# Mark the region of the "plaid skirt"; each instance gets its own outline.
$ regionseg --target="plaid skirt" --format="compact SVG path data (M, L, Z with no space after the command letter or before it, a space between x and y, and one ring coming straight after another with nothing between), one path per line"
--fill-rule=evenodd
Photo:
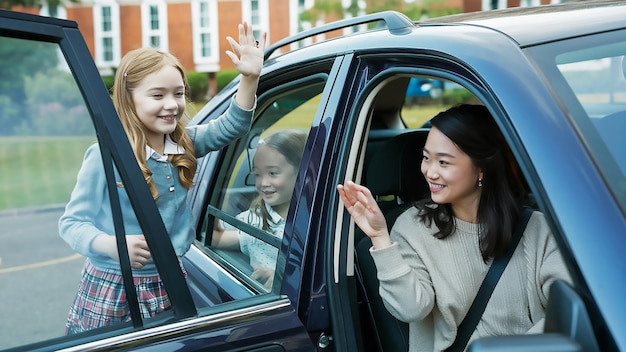
M66 326L66 334L69 335L83 332L95 328L126 322L131 320L130 312L124 288L123 279L120 271L115 269L100 270L94 267L89 260L86 260L79 289L73 304L70 309ZM160 312L170 309L171 305L162 281L159 275L143 276L133 277L142 318L148 318Z

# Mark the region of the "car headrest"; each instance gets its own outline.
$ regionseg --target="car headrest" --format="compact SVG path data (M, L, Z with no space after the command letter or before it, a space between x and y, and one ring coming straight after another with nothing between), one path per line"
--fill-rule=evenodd
M391 195L397 201L407 202L419 200L427 194L428 186L421 173L422 150L428 133L428 129L417 129L393 137L378 148L369 160L366 171L364 184L368 187L376 199L391 200Z

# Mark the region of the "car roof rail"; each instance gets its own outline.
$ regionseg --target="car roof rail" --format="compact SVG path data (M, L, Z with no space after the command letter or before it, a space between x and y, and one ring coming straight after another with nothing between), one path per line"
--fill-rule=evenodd
M352 27L358 25L382 21L384 22L390 33L399 35L408 33L416 24L409 18L405 15L397 11L389 10L365 15L336 21L306 30L283 39L273 44L266 49L264 55L266 61L277 49L288 45L311 37L347 27Z

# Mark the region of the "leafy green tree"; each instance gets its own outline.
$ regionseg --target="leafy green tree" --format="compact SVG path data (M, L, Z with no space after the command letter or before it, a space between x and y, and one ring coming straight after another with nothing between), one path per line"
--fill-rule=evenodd
M25 78L25 89L29 92L25 102L26 112L29 117L30 126L23 125L24 130L17 129L17 134L36 135L52 135L56 136L79 135L88 135L93 133L93 125L90 115L87 110L82 96L71 73L54 68L44 72L39 72L33 76Z
M28 8L39 8L43 4L47 4L49 11L51 17L56 17L57 13L57 10L62 4L61 0L0 0L0 8L7 9L11 9L17 6L22 6ZM79 3L81 0L69 0L74 3Z
M410 18L416 20L425 15L432 17L440 16L462 12L461 8L450 8L445 6L446 0L418 0L414 1L398 0L365 0L367 13L371 13L389 10L393 10L398 11L406 15ZM303 12L299 18L304 21L314 22L319 19L331 14L342 18L346 13L356 17L359 13L358 0L352 0L347 8L343 8L341 0L315 0L313 7Z
M0 110L0 134L5 135L13 134L17 126L21 125L27 117L24 110L26 96L25 83L25 78L33 76L40 72L47 72L59 64L56 47L54 44L29 41L3 37L0 40L0 60L3 64L0 68Z

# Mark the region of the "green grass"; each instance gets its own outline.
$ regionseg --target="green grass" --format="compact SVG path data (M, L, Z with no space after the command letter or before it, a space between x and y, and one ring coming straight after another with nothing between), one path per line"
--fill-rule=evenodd
M68 201L76 180L76 176L87 148L96 141L95 135L85 137L0 137L0 193L0 210L42 206L53 204L62 204ZM282 119L266 133L278 128L309 128L319 103L318 99L312 99ZM402 114L409 127L419 127L425 121L432 117L445 108L438 106L422 106L418 108L405 109ZM199 110L203 104L189 107L192 113Z
M0 137L0 181L0 195L0 210L48 205L67 202L76 180L76 176L82 162L83 156L88 146L95 142L95 135L86 137Z

